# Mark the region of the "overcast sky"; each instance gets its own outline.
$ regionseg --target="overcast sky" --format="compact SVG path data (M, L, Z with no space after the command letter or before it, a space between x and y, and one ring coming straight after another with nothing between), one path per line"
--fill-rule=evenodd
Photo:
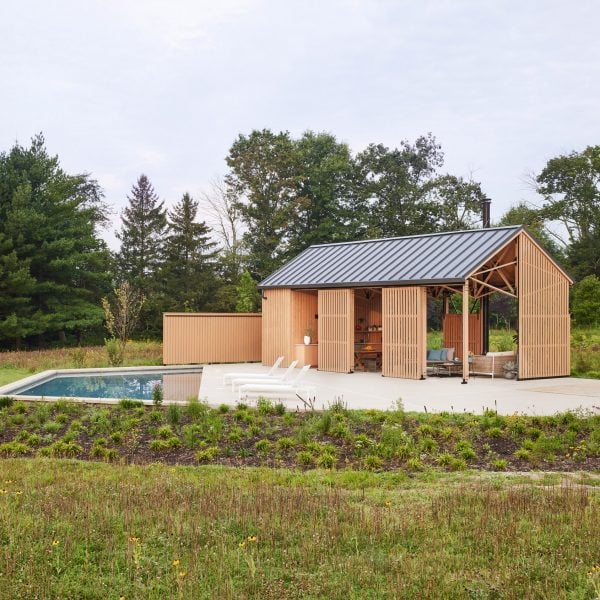
M492 200L493 220L513 203L533 196L523 181L528 173L539 171L550 157L600 143L600 44L598 40L599 1L407 0L403 1L271 0L119 0L3 0L0 4L0 150L7 150L17 140L25 145L36 132L43 131L50 153L58 154L67 172L91 172L100 182L114 208L116 224L131 185L142 171L148 175L162 199L170 206L186 191L196 194L225 169L224 157L237 134L265 127L298 135L307 129L331 132L357 152L371 141L393 146L431 130L446 151L446 171L478 180ZM107 232L107 240L115 248L113 232Z

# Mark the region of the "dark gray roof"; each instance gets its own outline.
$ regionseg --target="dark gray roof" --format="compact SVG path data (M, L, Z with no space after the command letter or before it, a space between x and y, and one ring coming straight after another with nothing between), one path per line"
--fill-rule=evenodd
M521 231L522 226L512 226L432 234L318 245L311 246L260 283L260 288L318 288L453 283L463 282L479 265L495 254L497 250Z

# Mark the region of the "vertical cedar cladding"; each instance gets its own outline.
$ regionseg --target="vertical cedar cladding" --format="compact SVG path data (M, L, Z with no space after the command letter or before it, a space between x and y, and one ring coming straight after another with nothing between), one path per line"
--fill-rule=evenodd
M354 355L354 291L350 289L318 290L318 337L319 341L318 356L319 370L346 373L353 371Z
M518 254L519 354L518 375L520 379L561 376L570 375L570 343L569 280L527 234L521 233L518 243Z
M252 313L221 314L217 313L164 313L163 318L163 365L232 362L248 362L259 361L261 356L261 315Z
M292 289L271 289L266 291L262 304L262 364L271 366L279 356L284 356L284 361L281 366L288 367L292 359Z
M443 320L443 344L445 348L455 348L455 357L462 358L462 330L463 326L462 319L462 314L449 313L444 315ZM469 315L469 350L475 355L482 355L482 317L481 313L473 313Z
M426 292L425 287L399 287L395 288L383 288L382 305L382 346L383 354L382 375L387 376L415 379L420 379L426 375L426 323L427 319Z

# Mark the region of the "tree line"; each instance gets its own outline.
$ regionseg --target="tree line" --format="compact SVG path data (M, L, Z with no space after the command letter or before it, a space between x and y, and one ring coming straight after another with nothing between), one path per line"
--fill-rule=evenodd
M144 298L137 336L160 337L163 311L254 311L261 307L256 283L311 244L439 232L480 227L483 192L479 183L444 171L444 151L431 133L392 148L374 143L356 153L330 133L307 132L298 137L267 129L239 135L227 153L225 177L202 195L185 194L168 210L146 174L140 175L130 191L118 228L119 250L112 252L103 239L112 214L100 185L89 173L70 175L63 170L57 157L49 155L42 134L35 136L27 148L17 143L0 157L0 346L6 348L101 339L104 315L100 300L125 281ZM525 224L547 249L583 285L586 307L595 285L600 283L600 145L551 159L540 173L531 178L540 200L537 204L516 203L496 225Z

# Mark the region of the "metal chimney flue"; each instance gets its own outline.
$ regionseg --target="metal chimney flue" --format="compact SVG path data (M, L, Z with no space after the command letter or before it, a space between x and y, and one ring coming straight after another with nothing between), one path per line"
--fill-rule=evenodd
M488 197L484 197L482 201L482 216L483 228L490 228L491 224L490 217L490 211L491 199Z

